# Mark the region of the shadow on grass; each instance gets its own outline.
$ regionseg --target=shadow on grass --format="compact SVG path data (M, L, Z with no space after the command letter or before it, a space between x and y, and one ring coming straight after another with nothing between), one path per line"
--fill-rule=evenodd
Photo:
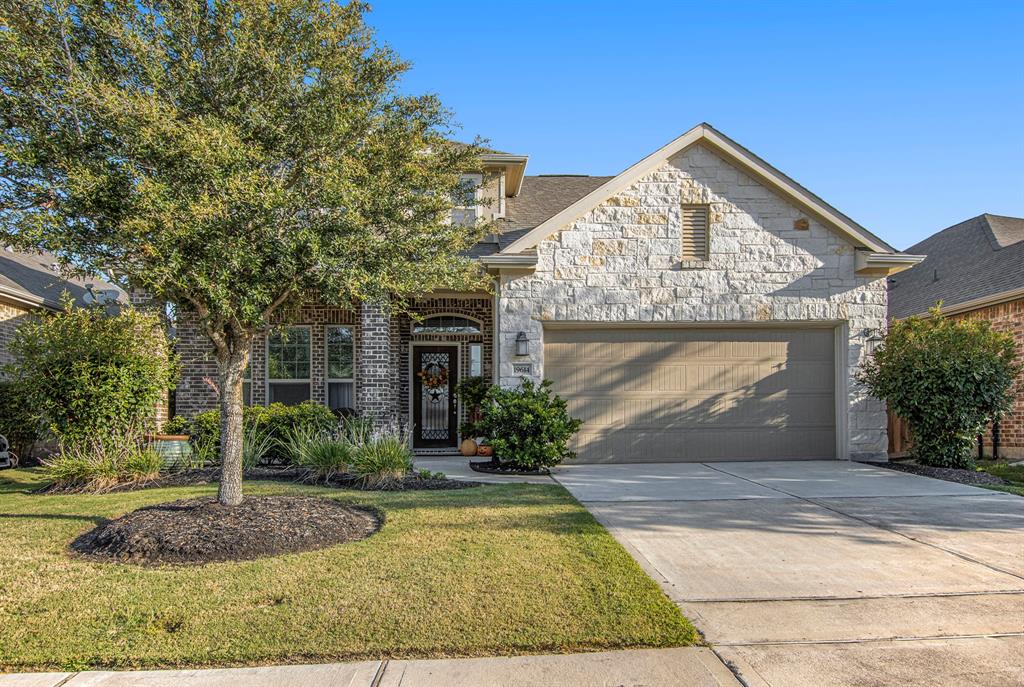
M0 520L8 519L47 520L56 520L61 521L65 520L76 521L91 522L97 525L102 525L109 521L106 517L85 515L67 514L39 513L35 514L21 513L0 513Z

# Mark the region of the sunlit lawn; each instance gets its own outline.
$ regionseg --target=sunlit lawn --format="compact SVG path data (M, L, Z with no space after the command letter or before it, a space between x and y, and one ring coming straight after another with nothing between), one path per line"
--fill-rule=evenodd
M437 492L358 492L267 482L247 484L248 493L307 493L374 505L386 513L386 525L371 538L314 552L198 567L145 568L72 559L65 553L69 541L101 521L145 505L214 492L214 486L183 487L101 495L50 496L29 493L42 483L38 471L0 471L0 670L102 667L155 667L334 661L371 657L428 657L488 655L687 645L698 640L692 627L614 539L559 486L506 485Z

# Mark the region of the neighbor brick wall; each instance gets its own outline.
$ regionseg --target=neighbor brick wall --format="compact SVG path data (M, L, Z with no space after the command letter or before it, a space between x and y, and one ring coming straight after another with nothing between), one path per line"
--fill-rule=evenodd
M535 378L543 377L543 322L551 321L666 323L835 321L847 324L847 420L849 457L857 459L886 459L886 410L854 377L866 355L865 343L872 330L885 326L887 296L884 279L855 276L855 247L795 205L730 164L706 146L698 145L683 151L621 193L539 243L537 269L531 274L503 274L500 286L500 379L506 386L519 383L513 369L516 334L524 330L531 341L529 358ZM701 265L680 263L682 203L710 203L710 259ZM794 219L809 218L808 230L794 230Z
M20 306L0 301L0 368L8 364L15 361L10 352L9 346L19 325L31 316L31 311ZM4 372L0 369L0 379Z
M985 319L990 321L996 330L1011 333L1015 339L1018 355L1024 361L1024 298L1016 301L1005 303L951 316L954 319ZM1015 398L1012 410L999 421L1000 456L1012 458L1024 458L1024 371L1017 379L1015 390ZM992 432L988 432L985 438L985 453L990 456L992 449Z

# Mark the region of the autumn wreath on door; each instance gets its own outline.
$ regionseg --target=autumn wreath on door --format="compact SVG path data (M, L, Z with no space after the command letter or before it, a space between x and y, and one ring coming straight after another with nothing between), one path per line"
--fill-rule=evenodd
M424 388L428 391L431 401L438 403L442 395L447 389L449 375L447 367L441 365L436 362L430 362L420 371L417 374L421 381Z

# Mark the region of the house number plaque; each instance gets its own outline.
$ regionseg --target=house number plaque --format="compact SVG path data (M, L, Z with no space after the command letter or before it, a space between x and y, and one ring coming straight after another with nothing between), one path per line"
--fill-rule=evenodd
M513 374L518 375L532 375L532 363L513 363Z

